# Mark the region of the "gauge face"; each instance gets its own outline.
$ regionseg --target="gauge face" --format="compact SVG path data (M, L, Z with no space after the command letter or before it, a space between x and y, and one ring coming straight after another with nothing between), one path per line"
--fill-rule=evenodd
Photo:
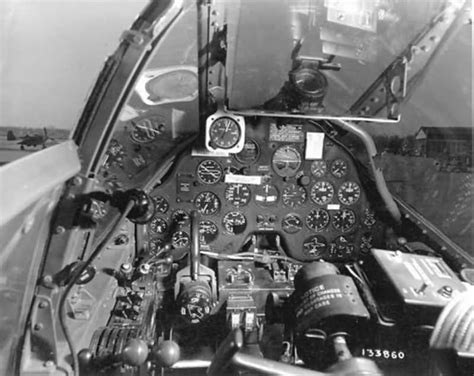
M345 205L351 205L355 203L359 200L361 192L359 185L355 182L347 181L342 184L338 191L338 198L341 203Z
M255 200L258 205L265 207L272 206L276 204L278 200L279 194L277 189L274 185L268 184L264 184L260 186L259 185L255 193Z
M230 149L237 145L240 139L241 135L241 129L238 123L234 119L227 117L221 117L212 123L209 129L209 137L211 146L215 148Z
M205 215L209 215L214 214L218 212L220 208L220 201L216 194L209 192L200 192L196 197L194 201L195 206L200 213Z
M322 177L326 174L327 170L327 165L325 161L321 160L316 160L312 162L311 167L311 172L314 176L318 177Z
M188 224L190 219L189 214L184 211L185 210L178 209L173 212L171 216L171 221L175 224L180 226L184 226Z
M130 122L132 127L129 132L130 137L133 142L141 144L150 142L154 140L162 131L158 128L158 124L150 119L143 119L138 122L132 121Z
M310 196L313 202L319 205L324 205L331 201L334 195L334 189L332 184L326 181L317 181L311 189Z
M172 236L172 245L176 248L187 248L190 244L190 240L189 236L186 232L182 231L176 231Z
M301 156L298 150L292 146L287 145L278 148L275 152L272 158L272 166L274 170L279 176L284 177L290 177L295 176L297 172L301 165L302 161Z
M329 213L326 210L322 209L315 209L310 212L306 218L306 223L309 228L315 231L320 231L328 226L330 219Z
M352 210L348 209L344 209L336 212L333 216L333 226L338 230L344 232L346 232L350 230L355 226L356 222L356 216L354 212Z
M364 218L363 222L365 226L369 227L369 228L375 225L376 221L375 217L375 213L370 209L365 209L364 212Z
M242 151L235 155L235 159L239 162L243 164L250 165L254 163L259 159L260 153L260 149L256 141L252 140L247 140L244 144Z
M351 256L354 252L355 248L353 244L344 236L338 236L330 245L330 256L334 258L346 258Z
M161 249L163 247L164 243L162 239L156 238L154 238L150 240L148 244L149 244L149 248L151 252L155 253Z
M291 207L296 207L302 205L306 200L306 191L303 187L293 184L285 187L282 193L282 200L285 205Z
M347 162L341 159L335 159L331 165L331 171L332 175L338 178L340 178L346 175L348 168Z
M303 227L303 222L300 217L296 214L288 214L283 218L281 226L282 226L283 231L290 234L294 234L300 231Z
M161 196L156 196L158 197L154 197L153 200L155 204L155 211L161 213L165 213L167 212L169 208L169 204L165 198Z
M319 235L315 235L306 239L303 244L303 251L306 256L314 259L318 259L322 257L328 248L328 244L326 240L323 236Z
M149 225L150 230L154 233L158 234L162 234L166 232L167 228L167 222L162 218L158 217L154 217L151 221Z
M224 216L223 221L223 225L225 229L228 233L236 235L244 232L246 228L247 222L247 221L244 215L238 212L229 212Z
M211 185L215 184L221 180L223 174L221 166L217 162L213 160L204 160L198 165L197 170L197 176L200 182L204 184Z
M251 195L249 187L246 185L238 183L228 185L225 191L225 199L229 202L236 207L240 207L244 206L249 202Z
M202 220L204 221L200 221L199 229L200 243L202 245L207 245L214 241L217 238L218 234L218 230L217 226L214 222L207 220Z

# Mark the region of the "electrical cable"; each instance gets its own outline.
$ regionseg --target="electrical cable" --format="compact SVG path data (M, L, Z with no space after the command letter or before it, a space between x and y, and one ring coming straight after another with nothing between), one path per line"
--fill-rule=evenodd
M74 376L79 376L79 363L77 354L68 328L66 324L67 312L65 303L69 294L81 275L98 256L110 241L121 224L135 205L135 200L130 200L125 208L123 212L112 227L109 233L99 243L86 261L76 270L65 288L63 293L59 302L59 317L60 325L65 337L68 346L71 353L73 370Z

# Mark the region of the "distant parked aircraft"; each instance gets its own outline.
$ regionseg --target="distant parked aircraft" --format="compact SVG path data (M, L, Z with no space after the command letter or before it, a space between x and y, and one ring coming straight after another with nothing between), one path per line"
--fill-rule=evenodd
M43 149L46 148L46 142L49 140L55 140L47 135L47 128L43 128L43 135L39 134L32 135L28 135L21 137L22 140L18 143L22 149L20 150L24 150L26 145L27 146L35 147L41 144Z

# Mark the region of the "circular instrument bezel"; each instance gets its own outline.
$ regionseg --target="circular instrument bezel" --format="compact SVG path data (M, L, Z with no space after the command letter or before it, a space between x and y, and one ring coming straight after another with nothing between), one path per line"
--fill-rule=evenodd
M318 208L319 209L314 209L310 211L306 217L306 224L307 226L310 230L318 232L323 230L328 227L328 226L330 222L330 215L328 211L324 209ZM322 225L312 224L316 218L317 215L321 215L324 216L323 220Z
M230 117L224 116L217 119L212 122L209 128L209 138L211 146L215 148L219 148L225 150L234 148L239 142L241 138L242 134L241 128L238 122ZM229 140L223 138L230 136L231 136ZM223 130L222 127L227 127Z
M199 213L206 215L213 215L219 212L221 204L219 197L214 193L210 191L205 191L198 193L194 200L194 204ZM212 206L206 206L207 203L212 203Z
M207 185L214 185L221 181L223 174L223 170L220 164L214 160L210 159L207 159L200 162L196 168L196 175L200 183ZM204 178L205 174L208 174L208 176L211 176L211 179ZM208 165L212 165L213 170L209 170L211 167Z
M272 168L278 176L285 178L286 177L291 177L295 176L302 165L302 157L300 152L294 146L290 145L284 145L277 148L273 154L271 161ZM283 153L292 153L294 159L290 159L280 160L281 156L279 155ZM282 165L280 168L280 163Z
M334 186L328 181L322 180L321 181L317 181L312 187L310 193L310 197L313 202L318 205L324 205L328 203L333 199L335 192ZM319 197L317 194L323 192L320 190L324 188L326 188L328 192L326 196Z

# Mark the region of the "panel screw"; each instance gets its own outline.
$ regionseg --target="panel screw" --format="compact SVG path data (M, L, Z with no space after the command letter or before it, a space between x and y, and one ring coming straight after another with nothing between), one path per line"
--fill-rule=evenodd
M44 301L41 301L39 304L39 308L43 309L47 307L48 304Z
M35 324L33 328L35 331L39 331L43 329L43 324L39 323Z

